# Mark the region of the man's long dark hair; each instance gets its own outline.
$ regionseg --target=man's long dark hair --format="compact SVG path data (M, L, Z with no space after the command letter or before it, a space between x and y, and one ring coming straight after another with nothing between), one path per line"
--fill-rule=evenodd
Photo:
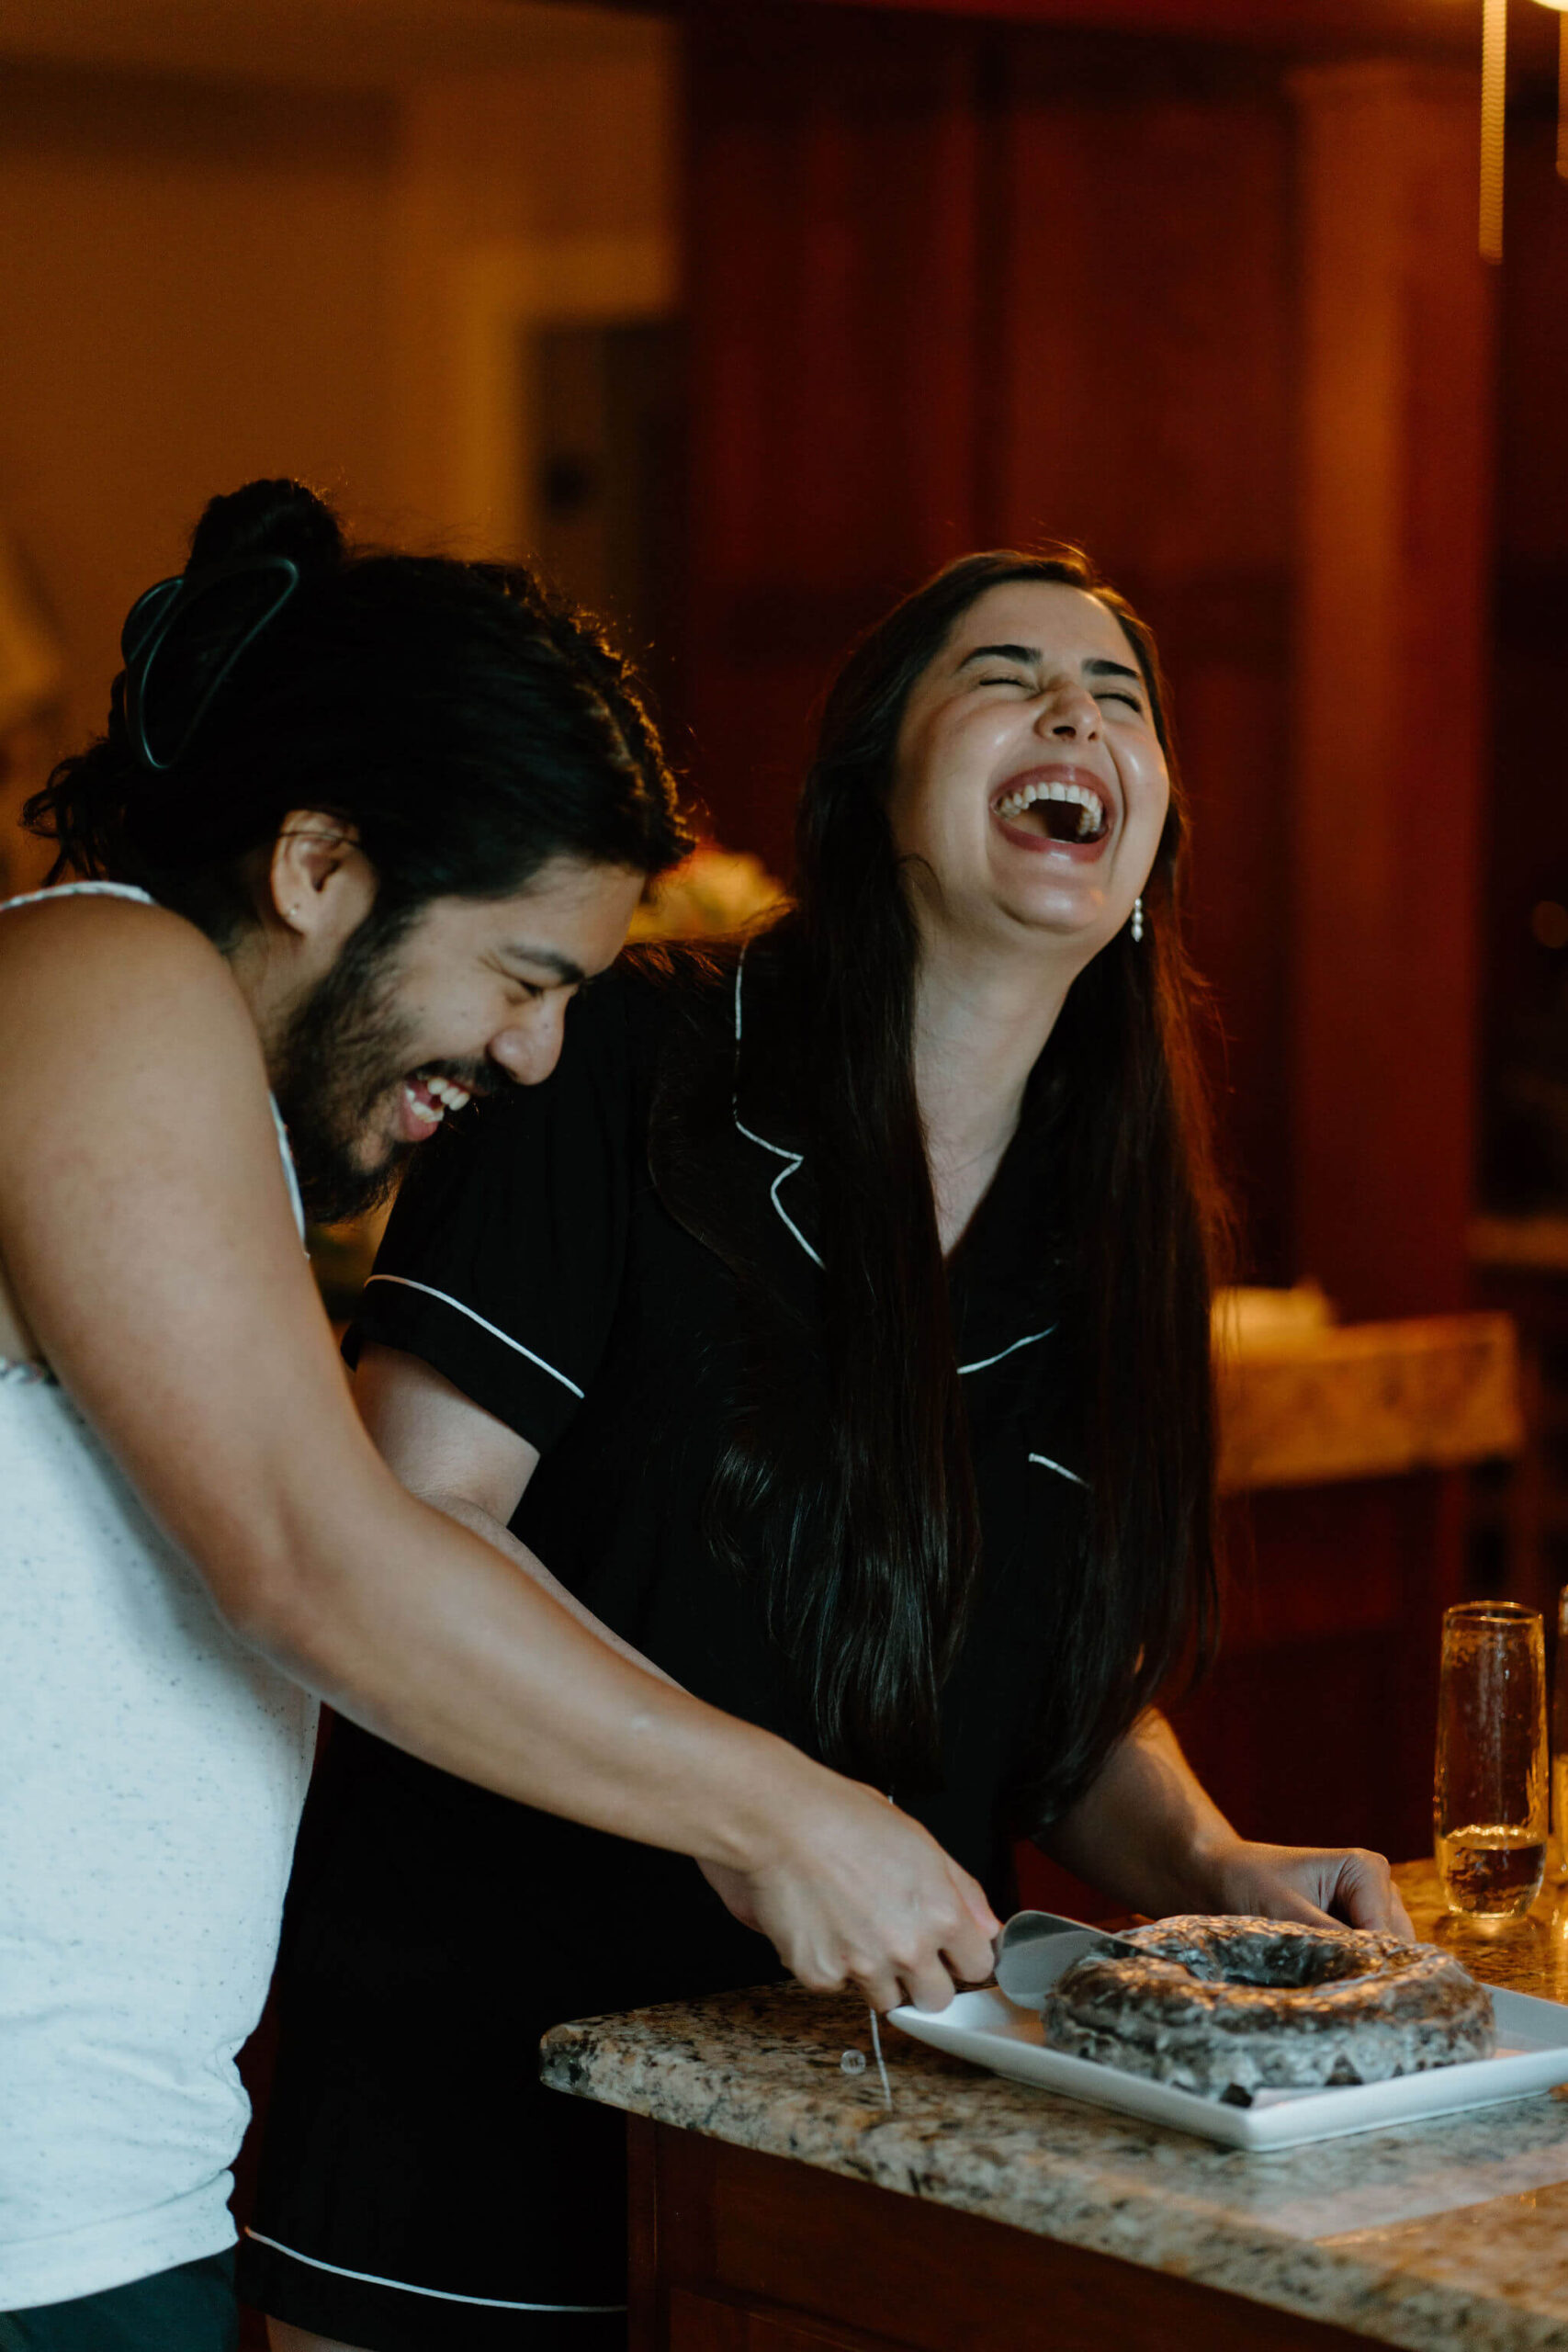
M519 892L557 854L658 873L690 844L673 781L630 671L590 617L556 599L523 567L392 552L348 543L331 507L293 480L258 480L209 503L195 529L184 579L211 583L168 631L141 716L180 749L156 770L146 761L128 692L135 662L115 680L105 734L61 763L23 811L30 828L57 845L51 881L67 875L130 881L195 922L223 947L254 918L243 869L247 854L270 845L289 810L317 809L351 822L378 880L370 933L389 939L411 914L436 897L499 898ZM295 588L259 628L282 567L298 574Z
M854 648L830 689L797 820L796 911L778 943L795 977L787 1026L797 1042L820 1211L827 1389L791 1405L772 1378L767 1409L744 1413L715 1481L714 1526L737 1559L765 1560L773 1634L792 1660L824 1755L884 1788L928 1786L940 1770L940 1691L965 1628L979 1564L979 1531L946 1283L914 1078L912 1031L918 944L886 810L900 725L909 693L971 604L995 585L1032 580L1087 590L1116 616L1134 651L1168 760L1166 695L1150 632L1076 552L1037 558L1001 550L960 560L904 602ZM1124 928L1076 979L1030 1089L1026 1122L1043 1141L1038 1246L1055 1230L1065 1241L1064 1306L1082 1341L1084 1475L1090 1490L1078 1558L1041 1564L1041 1602L1057 1620L1035 1751L1018 1791L1019 1826L1039 1827L1073 1804L1153 1695L1212 1650L1217 1606L1208 1314L1220 1220L1179 905L1186 822L1174 762L1169 810L1145 897L1145 937L1136 944ZM753 1331L754 1357L788 1336Z

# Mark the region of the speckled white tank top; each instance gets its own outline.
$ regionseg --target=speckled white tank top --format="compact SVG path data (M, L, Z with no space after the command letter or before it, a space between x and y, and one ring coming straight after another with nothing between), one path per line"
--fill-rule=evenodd
M316 1703L231 1634L189 1560L161 1532L70 1399L39 1366L0 1363L0 2312L87 2295L219 2251L232 2242L230 2169L249 2114L233 2060L265 2000L314 1740Z

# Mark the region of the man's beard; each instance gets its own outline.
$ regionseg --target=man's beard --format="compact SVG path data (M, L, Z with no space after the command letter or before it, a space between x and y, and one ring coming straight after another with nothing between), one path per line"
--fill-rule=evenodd
M391 1141L374 1165L361 1158L378 1108L384 1117L398 1087L413 1070L412 1026L396 1005L397 949L408 925L397 918L378 920L373 911L349 939L337 961L291 1016L276 1059L273 1090L287 1129L306 1215L312 1224L332 1224L362 1216L389 1196L415 1144Z

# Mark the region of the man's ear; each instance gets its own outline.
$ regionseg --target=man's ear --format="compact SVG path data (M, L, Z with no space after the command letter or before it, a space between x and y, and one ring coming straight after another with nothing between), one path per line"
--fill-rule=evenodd
M360 846L356 827L342 818L316 810L297 810L288 813L273 844L267 876L271 915L303 944L310 940L335 946L346 939L368 912L375 897L375 876Z

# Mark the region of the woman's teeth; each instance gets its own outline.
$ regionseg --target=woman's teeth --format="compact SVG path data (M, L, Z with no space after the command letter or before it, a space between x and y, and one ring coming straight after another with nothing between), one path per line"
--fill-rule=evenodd
M1076 838L1081 841L1096 837L1104 828L1106 818L1105 804L1093 789L1066 781L1039 780L1030 783L1002 796L995 804L996 814L1003 818L1019 818L1034 807L1041 804L1075 808L1078 810ZM1057 838L1073 838L1068 834L1059 834Z

